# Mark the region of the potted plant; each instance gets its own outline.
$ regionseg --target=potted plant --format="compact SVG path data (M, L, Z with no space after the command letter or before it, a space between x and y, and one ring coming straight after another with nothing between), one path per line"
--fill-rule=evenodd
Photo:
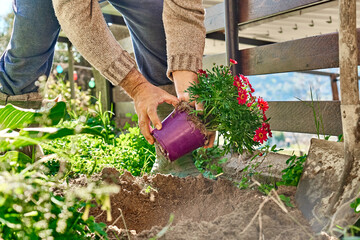
M205 144L208 138L207 133L213 131L218 131L218 136L223 138L224 142L223 147L225 153L231 151L239 153L243 153L243 151L253 151L255 147L265 142L268 138L272 136L269 123L265 113L269 107L267 102L260 97L253 96L254 90L247 77L241 75L233 76L230 67L238 62L231 59L229 66L214 66L211 71L198 70L198 82L190 86L187 90L190 96L190 101L195 101L203 106L202 110L195 110L185 103L180 103L175 109L163 122L163 128L160 130L154 130L153 135L164 154L171 162Z

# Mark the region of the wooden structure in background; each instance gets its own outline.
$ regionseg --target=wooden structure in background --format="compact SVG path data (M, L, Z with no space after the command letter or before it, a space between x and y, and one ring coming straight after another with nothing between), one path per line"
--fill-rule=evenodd
M232 58L237 60L236 71L248 76L253 75L301 71L306 71L319 69L339 67L339 54L338 33L333 33L315 36L283 42L274 43L242 50L238 50L238 41L234 40L239 33L239 27L245 28L247 24L251 24L271 18L279 17L295 11L312 8L317 8L325 3L335 2L331 0L302 0L286 1L264 0L245 0L241 1L231 0L226 0L225 2L214 6L207 10L207 16L205 22L208 34L225 30L227 46L227 52L225 53L204 57L204 68L210 68L213 63L220 64L227 64L228 59ZM291 132L312 133L316 133L313 113L308 103L299 102L269 102L270 107L268 114L271 119L271 125L273 130ZM338 135L342 133L340 103L336 101L323 102L315 103L316 108L320 107L319 114L321 113L324 123L324 131L320 134L331 135ZM357 37L357 44L360 44L360 37ZM360 36L360 29L357 29L357 35Z
M238 64L234 66L233 72L248 75L253 75L300 71L329 68L340 67L340 73L341 101L283 102L269 102L270 106L268 112L271 128L275 130L290 132L315 133L327 135L338 135L343 133L344 139L344 162L338 189L335 190L327 207L330 211L323 216L330 216L335 213L352 223L357 219L353 212L346 210L336 212L339 208L346 204L348 209L350 203L359 193L360 183L359 179L360 163L360 113L358 75L360 29L356 29L356 0L339 0L340 28L338 32L270 44L243 50L239 50L239 25L243 26L273 16L290 13L295 10L312 7L331 1L315 0L300 0L286 1L264 0L225 0L225 4L213 7L214 11L210 11L212 15L206 20L208 33L222 30L221 19L225 21L226 53L204 58L205 66L211 66L215 60L217 64L227 64L230 58L238 60ZM315 128L314 110L321 117L323 126L321 130ZM311 223L315 230L319 230L317 224Z

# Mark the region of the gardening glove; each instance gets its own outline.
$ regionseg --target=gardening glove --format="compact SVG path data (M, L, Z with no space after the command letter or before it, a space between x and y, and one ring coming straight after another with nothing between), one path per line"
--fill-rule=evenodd
M159 131L162 127L161 122L157 114L157 109L158 105L165 102L174 106L178 104L179 100L174 96L148 82L142 74L134 68L133 68L125 78L121 81L120 86L128 93L130 97L134 100L135 110L138 116L138 121L139 127L146 140L151 144L154 144L154 139L151 134L150 125L150 121Z
M172 74L174 80L175 88L178 98L180 101L184 101L189 102L190 98L189 93L185 92L191 85L192 83L197 82L197 74L191 71L174 71ZM207 133L208 139L208 141L204 148L209 148L213 147L215 139L216 133L217 132L209 132ZM202 104L194 102L191 102L190 105L194 107L194 105L196 110L203 110Z

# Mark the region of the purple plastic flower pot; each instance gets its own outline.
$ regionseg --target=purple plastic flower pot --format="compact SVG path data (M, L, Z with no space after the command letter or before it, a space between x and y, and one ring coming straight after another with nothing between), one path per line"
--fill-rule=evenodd
M161 147L164 154L170 161L174 161L184 155L204 145L205 141L205 135L199 130L191 120L188 120L188 114L185 112L180 112L175 110L162 121L162 129L160 130L154 129L152 133L154 137L157 141Z

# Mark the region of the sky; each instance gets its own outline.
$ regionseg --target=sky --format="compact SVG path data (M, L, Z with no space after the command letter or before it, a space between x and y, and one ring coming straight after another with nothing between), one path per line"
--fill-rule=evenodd
M0 16L4 16L10 12L11 10L12 12L12 0L1 0L1 4L0 5L1 5L0 10Z

